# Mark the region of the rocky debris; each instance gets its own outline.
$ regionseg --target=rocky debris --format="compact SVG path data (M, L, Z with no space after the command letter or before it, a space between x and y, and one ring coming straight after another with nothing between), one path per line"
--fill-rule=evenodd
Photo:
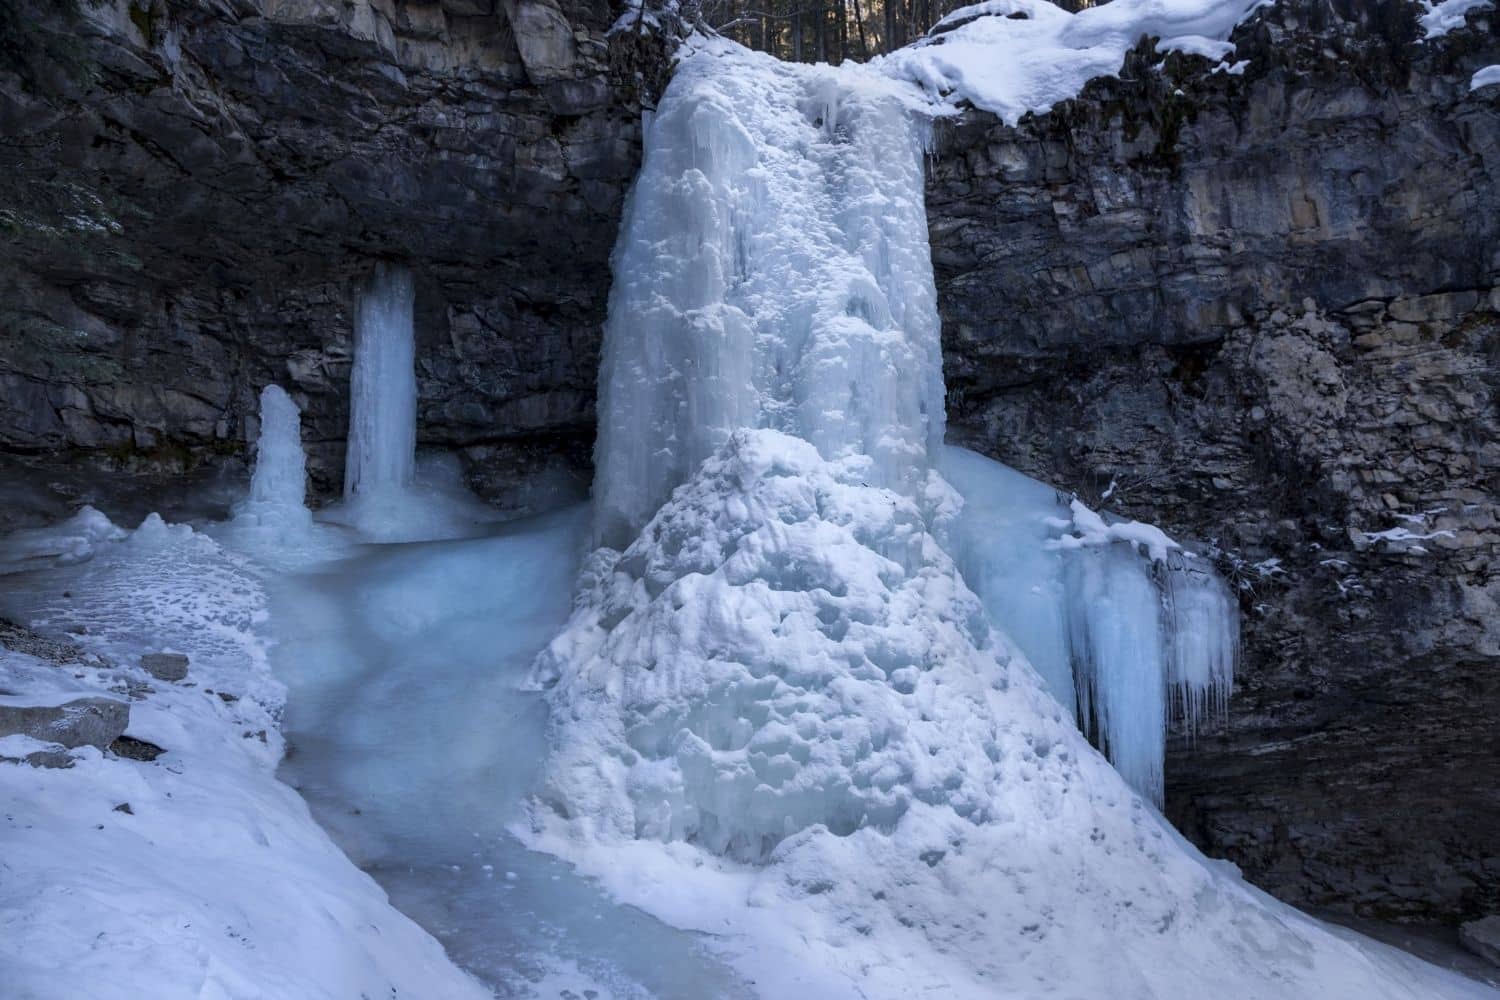
M144 654L141 658L141 667L158 680L169 682L181 681L186 678L189 664L189 657L185 654L166 652Z
M150 742L123 735L110 744L109 750L119 757L140 761L151 762L167 751L163 748Z
M1492 915L1462 924L1459 931L1460 942L1469 950L1497 966L1500 966L1500 915Z
M1415 4L1280 0L1235 33L1243 74L1217 72L1203 59L1137 47L1118 78L1094 81L1079 99L1009 128L980 112L937 123L927 199L943 326L951 438L1096 502L1111 485L1109 508L1212 546L1243 597L1245 655L1225 732L1174 742L1167 765L1168 815L1208 853L1234 860L1250 879L1291 902L1390 919L1453 922L1500 908L1494 844L1500 843L1500 720L1500 609L1500 400L1493 372L1500 357L1500 103L1466 89L1475 68L1500 61L1500 14L1472 11L1467 26L1436 42L1420 41Z
M46 636L20 624L0 618L0 647L27 654L59 666L82 664L93 666L108 666L107 662L68 639Z
M87 745L106 750L122 735L129 722L129 703L105 697L83 697L54 706L27 706L0 703L0 736L19 735L71 749Z

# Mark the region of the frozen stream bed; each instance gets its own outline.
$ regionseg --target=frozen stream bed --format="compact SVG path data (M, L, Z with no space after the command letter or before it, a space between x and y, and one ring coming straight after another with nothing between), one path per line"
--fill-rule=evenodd
M545 756L546 708L539 694L523 689L531 659L567 620L587 521L586 511L577 508L512 526L490 538L363 547L349 557L279 577L271 585L270 618L279 641L272 651L273 669L289 690L283 730L290 748L279 775L302 792L320 822L358 865L375 876L397 906L438 938L454 960L505 996L555 996L592 990L613 997L732 997L749 994L694 934L671 929L637 910L613 902L561 861L523 848L507 831Z

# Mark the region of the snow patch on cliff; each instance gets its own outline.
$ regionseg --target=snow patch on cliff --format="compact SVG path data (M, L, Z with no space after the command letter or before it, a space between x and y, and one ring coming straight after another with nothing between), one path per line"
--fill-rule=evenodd
M897 78L915 81L936 103L952 105L965 100L1014 126L1027 112L1041 113L1078 94L1090 79L1119 74L1126 52L1148 35L1159 39L1158 52L1181 51L1225 61L1235 50L1226 40L1236 26L1267 0L1118 0L1071 14L1047 0L989 0L956 11L943 18L924 39L874 61L872 65Z

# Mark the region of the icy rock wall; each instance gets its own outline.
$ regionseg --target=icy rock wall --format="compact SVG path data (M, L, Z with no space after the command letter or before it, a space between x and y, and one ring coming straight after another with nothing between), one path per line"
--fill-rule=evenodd
M354 360L351 376L351 412L345 476L345 497L349 499L387 489L408 487L414 479L417 386L415 377L414 290L412 275L406 268L379 263L356 306Z
M1064 498L1053 488L963 448L946 447L940 470L962 495L965 505L953 528L951 548L967 583L978 593L992 622L1016 643L1058 698L1134 788L1159 806L1163 798L1165 740L1168 724L1180 724L1189 734L1225 715L1239 649L1239 605L1207 560L1184 549L1154 526L1105 518L1073 498Z
M923 481L929 451L943 439L944 404L938 322L923 198L923 158L928 122L909 112L910 94L875 75L814 67L766 72L753 57L706 51L682 64L648 129L647 151L615 252L615 275L601 367L596 487L597 541L618 547L628 543L671 493L739 427L771 427L811 441L825 458L869 456L868 482L910 493Z

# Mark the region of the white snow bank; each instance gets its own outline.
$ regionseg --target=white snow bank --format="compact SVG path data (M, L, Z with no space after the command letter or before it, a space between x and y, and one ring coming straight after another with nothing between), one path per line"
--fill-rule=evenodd
M669 922L718 934L724 951L766 997L1216 996L1389 998L1492 995L1478 985L1335 935L1206 861L1133 793L1069 722L1029 665L995 632L938 541L954 497L935 476L918 499L864 484L857 461L826 462L810 444L771 430L737 431L623 553L597 552L572 622L538 662L538 678L550 685L552 750L529 833L533 842L572 860L623 899Z
M1126 52L1144 36L1159 37L1158 52L1186 51L1218 60L1227 59L1234 47L1225 41L1235 27L1266 0L1119 0L1071 14L1047 0L993 0L958 10L944 18L926 38L870 63L892 76L917 82L934 101L948 103L966 100L1014 125L1027 112L1045 112L1058 102L1075 96L1090 79L1118 74Z
M1467 13L1471 10L1490 6L1494 0L1441 0L1437 3L1431 0L1422 0L1427 12L1420 19L1420 23L1424 29L1426 38L1430 39L1440 37L1455 29L1464 26Z
M1500 84L1500 64L1485 67L1475 72L1471 80L1470 90L1474 91L1486 86Z
M0 764L0 964L4 996L18 1000L122 1000L220 997L312 1000L402 996L483 997L489 995L449 963L437 943L393 909L373 881L353 867L312 819L300 797L273 777L283 744L277 728L283 689L270 675L261 631L266 596L252 567L202 534L152 518L127 535L94 513L90 561L72 564L76 523L60 528L53 568L0 577L0 605L6 613L52 629L71 631L80 644L115 661L114 668L59 667L0 649L0 675L7 690L49 698L68 692L134 696L128 734L168 750L152 763L107 756L92 748L72 752L75 765L62 771ZM138 667L140 654L164 649L187 652L191 661L187 680L174 684L156 681ZM47 531L22 537L24 551L41 552Z

